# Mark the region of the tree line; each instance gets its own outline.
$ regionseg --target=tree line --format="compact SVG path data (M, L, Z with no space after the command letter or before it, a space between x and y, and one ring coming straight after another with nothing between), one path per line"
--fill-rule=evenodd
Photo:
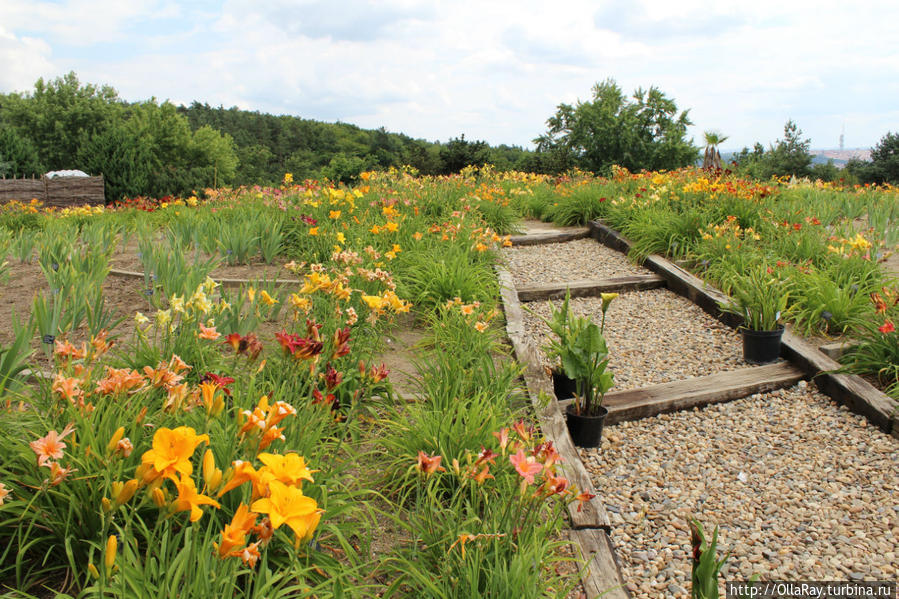
M699 162L700 150L687 135L690 111L677 109L676 102L657 88L638 89L628 97L612 78L594 85L590 100L558 105L556 113L547 120L547 131L534 140L536 150L469 140L463 135L441 144L379 129L369 130L345 123L327 123L297 117L211 106L197 102L185 107L152 99L135 103L124 102L112 87L81 83L73 72L51 81L38 80L30 93L0 94L0 176L31 176L52 170L75 169L105 176L108 200L139 196L185 195L207 187L226 185L276 185L288 171L298 180L316 178L351 183L362 171L409 165L424 175L452 174L469 165L493 164L497 169L556 174L577 168L607 175L614 164L633 170L673 169ZM792 121L787 122L784 138L766 149L759 144L736 155L737 169L764 180L773 176L815 176L831 179L847 174L863 182L899 182L899 135L887 134L872 152L872 163L852 162L844 172L831 165L812 165L808 141ZM705 164L719 165L713 158L724 136L706 133Z
M444 143L426 141L380 129L368 130L347 123L327 123L290 116L278 116L232 108L214 107L196 102L186 107L151 99L133 104L123 101L112 87L81 83L73 72L51 81L38 80L30 93L0 94L0 177L31 176L53 170L76 169L105 176L108 200L139 196L158 197L189 194L207 187L226 185L277 185L288 171L297 179L322 178L349 183L365 170L411 165L423 174L450 174L472 164L490 163L507 170L528 170L533 152L519 147L466 140L464 135Z

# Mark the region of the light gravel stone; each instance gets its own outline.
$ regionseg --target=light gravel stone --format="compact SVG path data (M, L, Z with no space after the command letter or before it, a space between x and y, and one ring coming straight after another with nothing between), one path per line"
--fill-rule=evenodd
M610 533L628 585L635 599L664 597L687 598L690 585L690 536L686 518L697 517L710 534L715 525L720 526L719 552L732 551L721 579L745 579L756 573L764 580L895 580L899 571L899 443L806 384L789 389L759 394L737 401L620 424L606 429L600 450L581 450L581 456L604 503L621 507Z
M615 377L614 390L624 390L722 372L750 366L742 360L742 342L738 332L720 323L690 301L666 289L623 293L611 303L606 318L604 333L610 352L610 367ZM552 335L547 325L528 309L548 319L551 312L550 302L531 302L524 304L525 334L538 349L547 344ZM602 318L600 298L573 298L570 305L575 314L589 316L599 324ZM541 356L546 366L552 366L546 359L541 349ZM554 300L553 305L558 307L562 302Z
M609 278L626 276L652 274L648 270L629 261L625 255L590 238L561 243L505 248L502 254L517 286L532 284L564 282L592 278Z

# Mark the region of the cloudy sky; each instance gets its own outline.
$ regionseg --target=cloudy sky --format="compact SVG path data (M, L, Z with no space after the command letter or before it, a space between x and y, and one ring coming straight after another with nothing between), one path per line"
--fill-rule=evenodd
M895 0L841 1L756 0L752 2L623 0L273 0L177 1L169 0L0 0L0 92L29 91L38 77L52 78L74 70L83 82L111 84L125 100L168 99L176 103L198 102L377 127L435 141L462 135L495 143L530 145L559 103L589 99L593 83L612 77L626 92L655 85L690 111L697 143L706 129L729 135L725 148L771 142L782 136L785 120L792 118L812 141L812 148L836 147L844 126L846 147L870 147L888 131L899 131L899 4Z

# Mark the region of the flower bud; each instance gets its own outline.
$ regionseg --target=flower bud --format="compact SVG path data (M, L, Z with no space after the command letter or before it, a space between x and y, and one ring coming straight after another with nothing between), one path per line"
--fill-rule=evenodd
M167 499L165 493L161 488L158 487L153 489L151 493L151 497L155 505L160 508L164 507L167 503Z
M106 545L105 558L105 566L107 570L111 570L114 565L116 557L118 540L115 535L109 535Z
M132 498L136 491L139 483L136 479L131 479L125 483L116 495L115 500L118 505L122 505L128 502Z
M123 438L125 430L123 426L120 426L114 433L111 438L107 446L107 452L112 453L116 450L119 441Z

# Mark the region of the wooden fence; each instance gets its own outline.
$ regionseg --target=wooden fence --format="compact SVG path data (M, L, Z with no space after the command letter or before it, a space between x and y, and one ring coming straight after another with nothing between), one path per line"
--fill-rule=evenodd
M26 203L35 198L43 202L44 206L66 207L86 204L91 205L105 205L105 195L104 180L102 175L91 177L56 177L52 178L42 177L38 179L0 179L0 205L15 200Z

